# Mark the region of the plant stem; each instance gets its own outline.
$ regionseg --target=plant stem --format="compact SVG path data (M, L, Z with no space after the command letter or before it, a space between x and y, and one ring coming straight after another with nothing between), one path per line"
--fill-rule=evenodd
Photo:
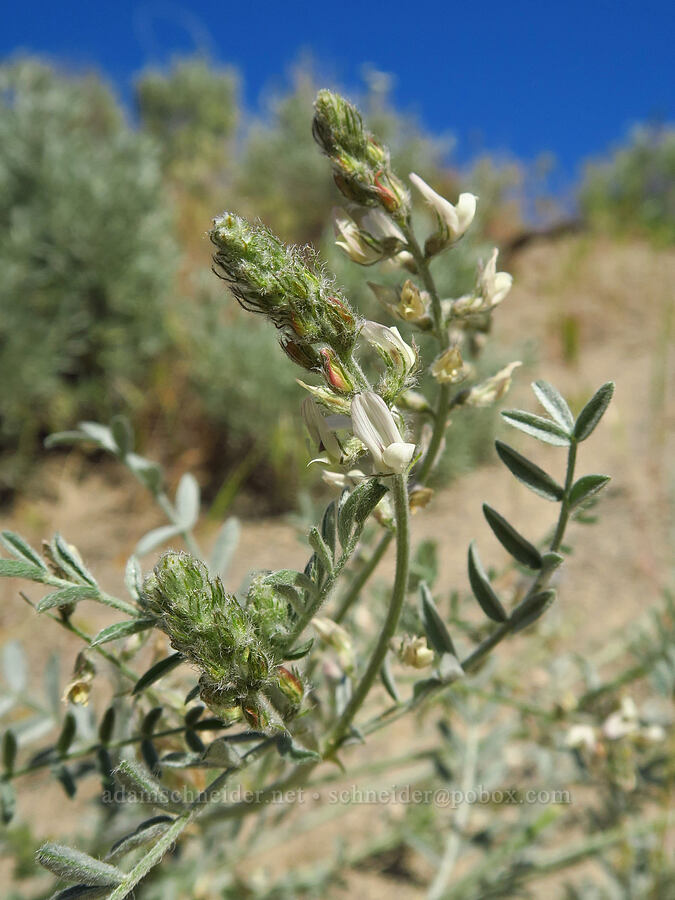
M428 262L411 228L409 226L404 229L409 251L413 257L419 274L423 281L424 285L430 296L432 307L432 316L435 332L441 351L447 349L448 341L447 331L444 327L441 302Z
M561 510L556 529L550 547L550 551L557 551L562 541L567 523L569 518L569 496L573 484L577 450L577 442L573 438L569 446L566 476L564 488L564 496L562 501Z
M447 329L444 324L441 302L429 264L414 235L412 229L408 227L405 231L408 247L415 261L418 272L431 299L434 330L441 354L448 348L449 342ZM443 439L447 422L451 389L449 384L441 384L438 393L434 415L434 423L432 436L428 449L417 473L417 479L420 483L424 483L435 465Z
M406 479L404 475L398 475L393 477L393 490L396 524L396 570L394 584L388 613L377 642L364 673L341 716L329 735L324 753L324 758L332 756L350 727L355 716L364 702L383 664L391 639L394 635L404 602L407 587L410 553L409 511Z

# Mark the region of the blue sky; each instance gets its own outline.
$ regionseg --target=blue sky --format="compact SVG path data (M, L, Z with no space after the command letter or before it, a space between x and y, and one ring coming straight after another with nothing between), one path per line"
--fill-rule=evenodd
M675 15L671 4L660 0L637 2L594 0L482 2L379 2L375 0L320 2L171 2L164 0L35 3L7 3L0 32L0 56L29 50L77 68L98 67L128 101L135 72L148 63L166 63L173 55L205 50L218 61L234 64L243 74L246 104L255 111L265 88L282 86L293 63L308 50L330 81L347 87L361 85L364 64L393 75L396 104L416 113L428 129L456 136L458 160L466 160L482 149L530 160L547 151L556 154L562 177L571 177L580 161L618 141L633 123L650 119L669 122L675 119L674 62Z

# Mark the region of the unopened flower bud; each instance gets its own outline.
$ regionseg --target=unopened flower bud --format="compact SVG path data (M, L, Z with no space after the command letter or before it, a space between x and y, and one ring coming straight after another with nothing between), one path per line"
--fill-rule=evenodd
M405 219L409 205L409 198L404 186L391 170L388 151L365 130L361 115L353 105L338 95L323 89L317 95L312 129L314 137L321 149L331 159L336 185L349 200L366 207L380 206L389 213Z
M278 680L277 685L286 698L290 702L296 706L300 706L302 702L304 694L304 687L302 681L294 672L283 666L277 666L275 673Z
M266 228L249 223L244 219L229 212L214 220L210 238L216 249L213 259L215 273L226 281L235 297L245 309L264 314L278 327L293 334L305 348L322 342L347 353L353 347L358 331L358 323L345 298L338 295L333 284L323 273L311 252L304 248L288 247Z
M324 376L328 384L337 392L343 394L347 394L353 392L354 386L345 368L338 359L335 351L329 348L323 348L319 351Z
M294 362L309 371L316 369L320 364L320 359L318 354L310 344L302 343L285 337L280 340L280 345L288 357Z

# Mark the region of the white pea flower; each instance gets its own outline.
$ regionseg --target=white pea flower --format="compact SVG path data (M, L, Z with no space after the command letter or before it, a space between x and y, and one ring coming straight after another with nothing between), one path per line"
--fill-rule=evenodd
M399 228L382 210L374 209L356 214L356 220L346 213L338 211L335 217L335 228L338 239L336 243L353 261L365 266L371 265L401 249L405 244L405 237Z
M360 469L353 469L346 472L339 472L327 470L322 473L322 479L329 487L338 489L338 491L353 487L362 481L367 477Z
M399 641L392 639L392 649L394 649L402 663L417 669L425 668L431 665L434 659L434 652L427 645L426 637L412 637L406 636Z
M481 273L479 280L480 289L486 305L492 308L499 304L507 296L512 286L513 278L508 272L497 272L496 267L499 250L495 247L490 258Z
M433 362L430 369L432 375L437 382L441 384L454 384L463 381L468 375L470 371L470 367L466 364L462 358L460 350L457 346L451 346L438 357Z
M478 407L489 406L501 399L507 392L511 386L513 370L522 365L522 361L514 361L485 381L471 388L463 405Z
M317 402L311 397L305 397L302 402L301 412L311 439L321 450L326 450L327 458L322 457L310 461L324 463L339 462L342 456L342 449L334 430L338 427L348 425L349 421L346 417L334 416L328 418L323 415Z
M352 261L364 266L372 265L381 259L382 255L378 248L368 241L363 233L355 222L346 215L335 219L335 229L337 238L336 245L342 249Z
M611 714L605 721L602 726L603 734L610 740L617 740L640 730L640 725L638 711L634 700L630 697L623 697L620 709Z
M411 181L420 192L429 206L436 212L446 245L456 241L464 235L475 217L478 196L468 192L460 193L456 206L454 205L432 189L422 178L413 172L409 175Z
M571 748L575 748L579 749L584 748L590 751L595 751L597 747L598 742L595 730L590 724L574 724L568 731L565 737L565 746Z
M474 293L463 297L451 303L449 311L456 315L489 311L501 303L510 291L513 283L513 278L508 272L498 272L496 268L499 249L494 248L489 260L485 265L479 268L477 283Z
M384 211L374 208L366 211L365 213L357 215L358 224L362 231L366 232L378 242L383 243L390 241L402 245L406 244L405 236L401 230Z
M406 375L417 365L417 356L414 350L402 338L396 327L390 327L371 321L366 321L361 330L361 336L370 344L378 349L386 356L391 359L396 367L402 374Z
M415 444L404 442L389 409L380 396L370 390L356 395L352 401L351 409L353 433L366 447L370 453L377 472L383 474L403 474L410 464L415 450Z

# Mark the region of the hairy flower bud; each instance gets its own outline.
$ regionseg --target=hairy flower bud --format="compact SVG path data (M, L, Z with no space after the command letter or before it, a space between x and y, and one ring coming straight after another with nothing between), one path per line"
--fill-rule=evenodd
M205 564L188 554L171 551L164 555L144 582L142 600L145 610L156 617L158 626L168 635L172 646L200 669L200 696L214 713L231 721L237 717L236 708L245 714L253 696L265 695L278 685L278 637L286 634L289 626L288 604L275 594L272 585L254 579L249 590L248 602L245 606L233 595L226 593L220 579L211 577ZM275 718L266 714L265 721L271 721Z
M331 160L336 184L347 199L362 206L378 206L397 218L405 219L409 208L409 196L403 184L391 170L388 150L376 140L364 127L362 118L356 107L340 96L327 90L320 90L315 101L315 113L312 127L314 138L324 154Z
M322 348L320 351L321 363L324 376L328 384L337 392L342 394L346 394L350 393L354 390L354 386L345 367L338 358L334 350L327 348Z
M358 331L358 322L348 303L322 271L309 250L286 246L265 227L248 223L244 218L226 212L215 221L209 237L216 248L213 259L215 273L226 281L235 297L245 309L264 314L279 328L284 330L297 345L302 347L305 356L310 355L309 347L319 343L328 344L339 352L347 352L353 347Z

